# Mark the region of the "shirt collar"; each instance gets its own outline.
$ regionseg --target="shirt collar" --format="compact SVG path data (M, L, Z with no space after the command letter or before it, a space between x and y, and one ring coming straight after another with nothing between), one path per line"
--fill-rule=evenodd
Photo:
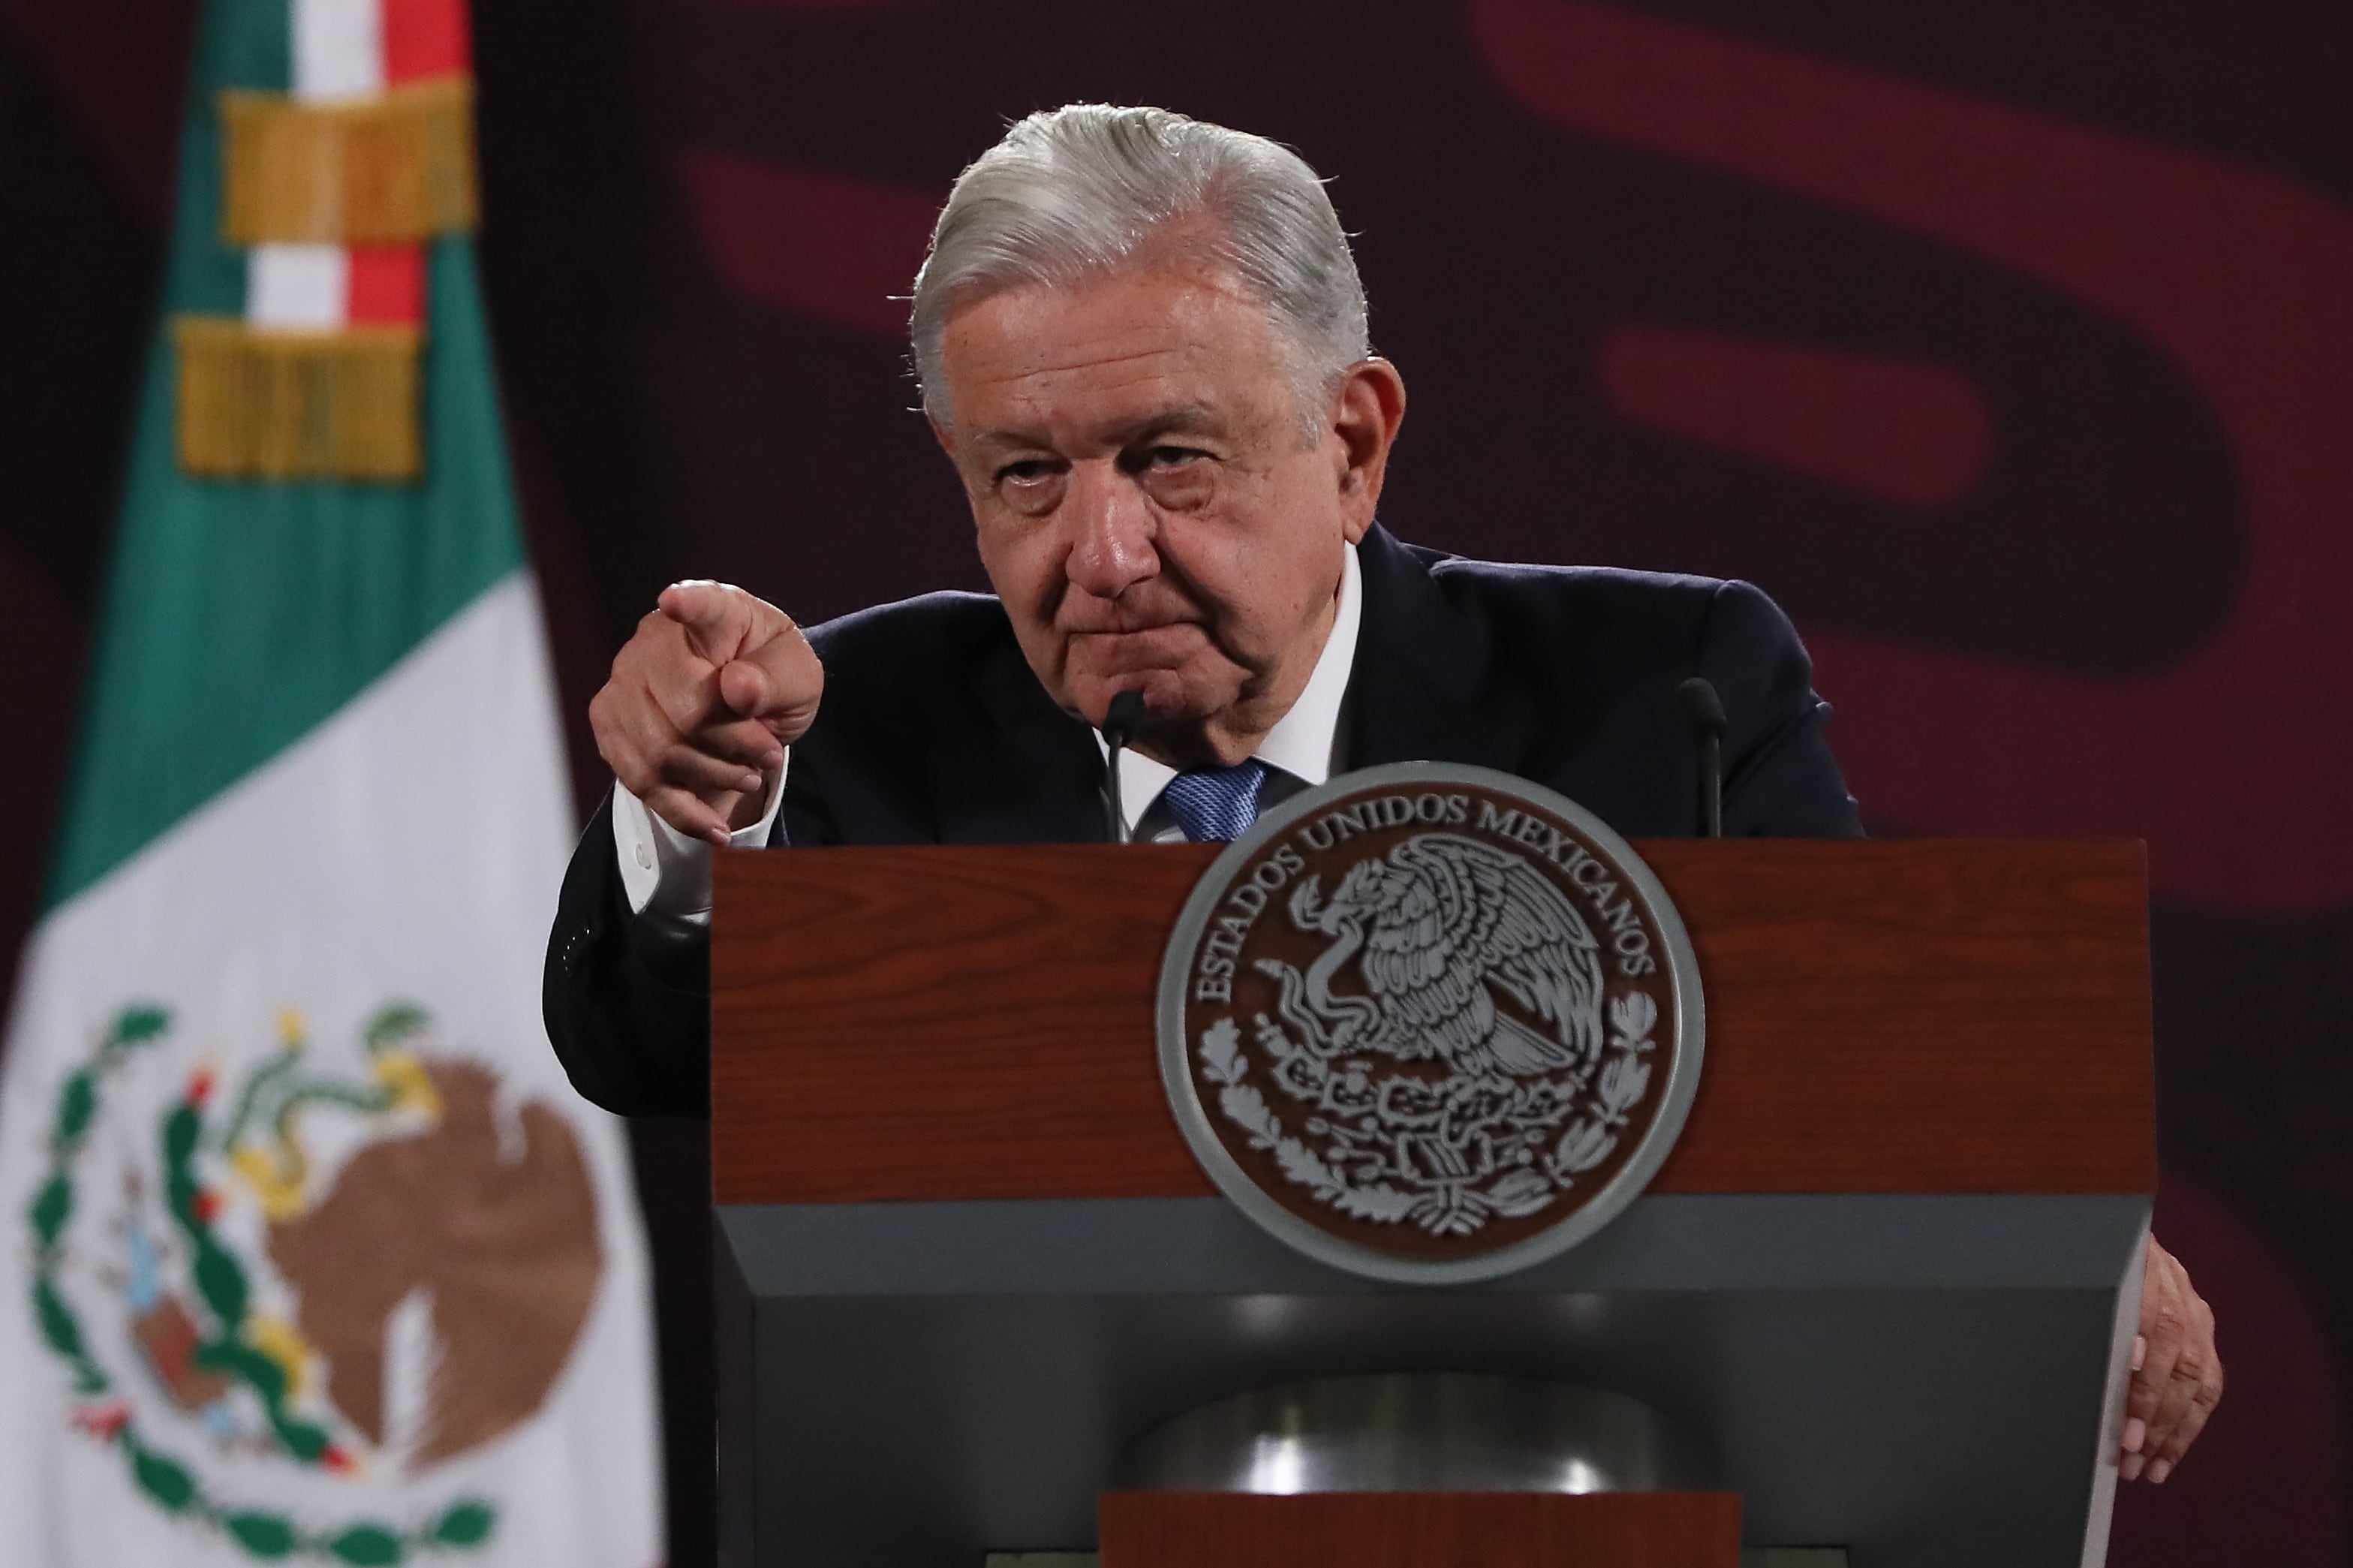
M1254 754L1260 760L1312 785L1324 784L1333 771L1340 715L1356 657L1362 616L1362 592L1356 545L1344 545L1344 571L1333 626L1303 693L1264 737ZM1122 804L1131 836L1177 771L1128 748L1120 754Z

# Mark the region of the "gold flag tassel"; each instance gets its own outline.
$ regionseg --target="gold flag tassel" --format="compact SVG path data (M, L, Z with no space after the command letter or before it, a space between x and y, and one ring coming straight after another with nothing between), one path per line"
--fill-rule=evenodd
M206 478L411 479L419 473L418 405L419 331L409 325L357 325L329 332L257 329L234 317L181 316L173 324L178 356L177 435L181 466L189 474Z
M301 102L280 95L232 89L221 95L226 184L223 221L226 241L243 247L264 243L400 244L474 226L478 214L471 126L470 77L455 75L396 86L380 95L344 102Z

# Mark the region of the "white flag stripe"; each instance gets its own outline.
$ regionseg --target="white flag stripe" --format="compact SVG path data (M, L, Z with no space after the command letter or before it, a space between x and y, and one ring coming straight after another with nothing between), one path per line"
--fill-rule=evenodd
M373 95L383 91L385 83L383 0L292 0L292 96L303 100L328 100Z
M385 89L383 0L290 0L291 97L303 100L332 101L376 95ZM290 330L338 330L349 322L349 255L343 247L327 245L262 245L248 252L247 319L252 326Z
M291 330L338 330L348 323L350 257L341 246L316 244L263 244L248 250L247 291L247 320L253 327Z

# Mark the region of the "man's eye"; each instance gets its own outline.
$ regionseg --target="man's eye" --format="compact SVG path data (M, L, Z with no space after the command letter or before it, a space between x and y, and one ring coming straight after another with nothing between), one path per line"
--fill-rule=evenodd
M1169 446L1160 446L1150 449L1146 456L1147 464L1152 467L1166 468L1179 466L1207 455L1196 449Z
M1032 483L1048 477L1053 466L1044 459L1029 459L1006 465L997 471L996 478L997 483Z

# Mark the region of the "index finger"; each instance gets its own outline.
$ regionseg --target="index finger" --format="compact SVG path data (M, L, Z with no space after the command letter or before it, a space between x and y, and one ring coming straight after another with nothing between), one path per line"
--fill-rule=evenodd
M670 584L658 598L658 606L664 615L691 632L707 637L725 637L732 632L739 636L748 617L742 591L712 580L685 580Z

